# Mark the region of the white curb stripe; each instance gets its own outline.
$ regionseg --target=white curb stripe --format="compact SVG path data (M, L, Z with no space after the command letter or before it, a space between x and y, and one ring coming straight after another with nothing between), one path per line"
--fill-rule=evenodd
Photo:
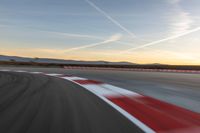
M126 95L137 96L143 96L139 94L125 89L123 89L119 87L114 86L109 84L102 84L101 86L105 88L109 89L122 95Z
M155 133L155 131L154 131L146 125L136 118L124 110L120 107L110 101L104 96L99 94L99 92L93 90L98 89L102 89L101 87L97 88L90 89L92 88L86 88L86 85L82 85L72 80L71 81L76 84L77 84L82 87L88 90L100 98L108 104L118 111L128 119L136 125L145 132L148 133Z
M90 84L88 85L82 85L82 87L83 87L89 91L90 91L96 94L103 96L120 96L120 94L106 88L102 88L101 86L97 85Z
M61 78L72 81L73 80L86 80L86 78L84 78L73 76L64 76L66 77L61 77Z
M47 74L44 74L50 76L56 76L54 77L59 76L63 75L63 74L51 73Z

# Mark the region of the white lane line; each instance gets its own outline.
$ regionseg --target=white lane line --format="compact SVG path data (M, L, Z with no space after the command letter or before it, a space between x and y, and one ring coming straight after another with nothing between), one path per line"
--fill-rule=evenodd
M133 123L136 125L145 132L148 133L157 133L154 131L150 128L135 117L127 112L117 105L113 103L106 98L102 96L96 94L96 96L97 96L103 100L111 106L118 111Z
M84 78L78 77L72 76L74 77L68 76L69 77L65 76L67 77L60 77L62 78L70 81L84 88L97 96L119 112L123 115L129 120L140 128L145 132L150 133L155 133L155 131L154 131L144 123L138 119L133 115L132 115L123 109L124 108L119 106L121 105L118 105L111 101L106 97L107 95L112 96L126 95L127 96L132 95L137 97L142 95L135 93L131 91L125 90L125 89L114 86L107 84L97 84L92 82L89 84L82 84L75 81L76 80L87 80ZM50 74L45 74L48 76L53 76ZM45 73L39 72L39 74L43 74ZM58 74L54 74L52 75L56 75ZM193 127L191 130L194 129ZM192 131L196 131L196 128L195 130ZM57 77L59 76L54 76ZM18 72L20 72L19 70ZM197 130L198 132L198 129Z
M123 90L122 88L121 88L106 84L100 85L92 84L82 85L74 81L75 80L86 80L86 78L77 77L75 76L69 77L65 76L67 77L62 77L60 78L65 79L74 83L82 87L91 92L97 96L111 106L119 112L136 125L140 128L145 132L150 133L155 133L155 132L143 123L133 116L124 110L120 107L108 100L105 96L108 95L110 96L124 94L133 94L137 96L140 94L134 93L130 93L130 91ZM50 76L54 76L56 77L61 75L59 74L45 74L45 75ZM39 74L43 74L45 73L39 72L28 72L26 73ZM16 72L20 72L22 71L18 71ZM113 91L114 90L116 91Z
M93 90L98 89L103 89L103 88L99 86L99 88L97 87L96 89L95 86L92 90L89 86L89 88L85 88L88 86L86 85L82 85L72 80L69 80L72 82L86 89L94 94L104 101L115 109L123 115L133 123L136 125L145 132L148 133L155 133L155 131L154 131L146 125L136 118L127 112L117 105L108 100L105 96L99 94L99 90L98 92Z

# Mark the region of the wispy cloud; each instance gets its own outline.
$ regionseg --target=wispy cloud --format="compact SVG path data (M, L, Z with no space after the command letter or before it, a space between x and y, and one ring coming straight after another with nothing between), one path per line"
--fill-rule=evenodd
M68 49L64 52L69 52L78 50L82 49L89 48L101 45L106 44L113 42L115 42L121 39L122 35L120 34L117 34L113 35L107 39L103 41L96 43L86 45L78 47L70 48L72 49Z
M170 29L169 31L170 35L175 35L188 31L190 28L191 30L192 25L194 22L195 21L191 18L190 13L182 9L180 5L181 0L169 0L170 4L172 4L174 6L173 13L168 19L169 19L170 25Z
M172 21L171 25L171 29L170 30L172 31L170 31L172 35L180 34L180 33L188 31L191 27L193 23L193 20L190 18L189 13L185 12L182 12L182 11L178 13L177 12L178 16L174 16L171 20Z
M180 34L169 37L162 39L158 40L145 44L138 47L136 47L120 52L122 53L129 52L143 48L151 46L165 42L171 40L182 37L186 35L190 34L194 32L200 31L200 27L197 27L197 28L190 30L187 31Z
M192 25L194 21L193 20L190 16L190 13L183 10L182 9L180 5L180 2L183 0L168 0L168 2L174 6L173 15L168 18L170 23L169 33L170 37L168 37L158 40L136 47L123 51L121 53L133 51L143 48L151 46L162 43L168 41L173 40L180 37L187 35L191 33L196 32L200 30L200 27L194 28L196 29L191 29Z
M118 22L118 21L111 17L111 16L101 9L96 5L92 2L88 0L85 0L86 2L100 13L103 15L114 24L124 31L125 32L129 34L132 38L135 38L136 37L134 33L133 33Z
M170 2L168 3L175 4L176 4L180 2L182 0L167 0Z
M8 27L8 25L2 24L0 24L0 28Z

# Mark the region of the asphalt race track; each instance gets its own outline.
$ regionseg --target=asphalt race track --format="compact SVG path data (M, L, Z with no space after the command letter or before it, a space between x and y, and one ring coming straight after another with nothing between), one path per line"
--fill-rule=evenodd
M0 133L125 133L142 132L140 129L130 122L123 116L118 112L105 103L93 94L77 85L67 81L57 78L44 75L37 75L24 73L8 72L0 72Z
M18 67L12 68L14 67L0 67L0 69L18 70L33 71L38 71L50 73L72 74L77 76L84 77L90 79L97 80L114 85L120 87L149 96L168 102L188 109L196 112L200 113L200 74L175 73L155 72L146 72L124 71L120 71L98 70L81 70L79 69L75 70L71 70L59 68L36 68Z
M150 121L145 118L143 122L149 121L147 125L156 130L165 129L165 127L158 126L157 129L152 125L155 122L159 125L159 121L166 126L176 126L172 124L164 124L164 121L179 120L174 124L181 122L178 126L189 124L189 127L183 126L188 131L185 132L199 132L200 108L200 74L177 73L155 72L116 71L104 70L65 69L59 68L43 68L9 67L0 67L0 70L12 70L8 72L0 72L0 133L36 133L34 132L49 133L102 133L113 132L117 133L144 132L132 123L122 114L95 95L80 85L61 78L49 76L42 74L31 74L27 72L59 73L63 75L72 75L111 84L131 91L167 102L172 104L172 106L167 104L147 98L148 99L154 103L145 103L142 108L148 106L144 112L144 116L149 116L150 110L153 111L152 117L159 118L159 120L155 121ZM161 106L166 107L163 111L165 119L163 121L161 116L157 117L158 113L154 112L158 109L159 113L162 111ZM108 97L113 103L120 104L116 98ZM166 109L173 114L169 117L164 113ZM135 108L138 103L136 102L135 105L130 105L127 109ZM129 104L133 104L133 101L128 101L132 99L127 99ZM182 109L173 106L176 105L183 108ZM102 92L97 86L96 90ZM155 102L160 104L157 108ZM194 112L195 113L189 112L184 108ZM191 123L193 126L191 131L190 127ZM181 116L176 118L176 114ZM25 71L25 72L20 72L20 70ZM174 112L176 109L178 112Z

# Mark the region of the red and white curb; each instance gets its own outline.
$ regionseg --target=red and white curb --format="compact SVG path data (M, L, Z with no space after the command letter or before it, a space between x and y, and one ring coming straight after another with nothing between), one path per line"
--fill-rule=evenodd
M200 114L188 110L159 100L130 91L125 89L121 88L108 84L97 81L75 76L70 75L56 74L57 73L52 74L48 74L40 72L28 72L34 74L44 74L44 75L56 77L71 81L72 82L81 86L94 94L111 106L118 111L133 123L143 130L144 132L151 133L156 133L154 132L163 133L200 133ZM17 72L26 72L24 71L14 71ZM8 71L10 70L5 70Z

